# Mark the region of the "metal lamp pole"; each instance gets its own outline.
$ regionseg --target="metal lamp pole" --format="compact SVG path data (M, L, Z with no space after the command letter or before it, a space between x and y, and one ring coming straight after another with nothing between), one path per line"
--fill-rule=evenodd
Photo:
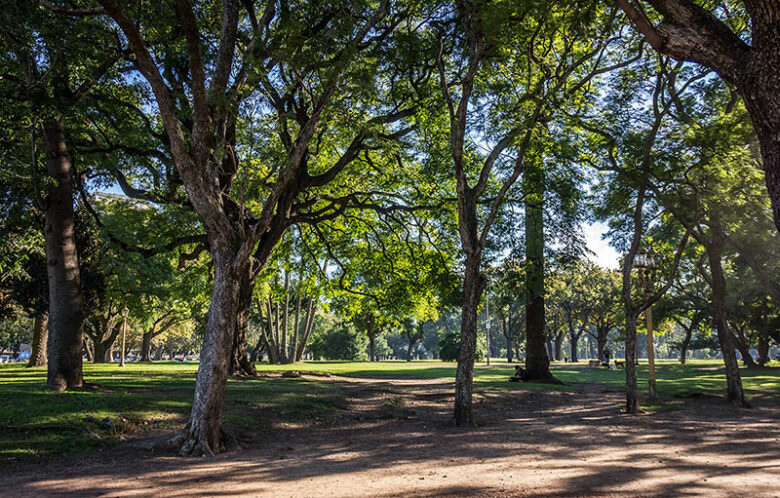
M123 319L122 328L122 338L121 355L119 367L125 367L125 358L126 336L126 319L129 314L129 310L125 305L121 311Z

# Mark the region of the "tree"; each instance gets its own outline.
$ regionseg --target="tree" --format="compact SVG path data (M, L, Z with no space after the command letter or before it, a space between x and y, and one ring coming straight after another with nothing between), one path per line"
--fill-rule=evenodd
M224 1L221 23L198 17L212 14L212 9L198 9L186 2L178 2L175 14L164 10L143 20L149 24L161 23L175 26L186 40L187 62L183 71L167 71L173 65L159 65L153 56L155 44L166 45L170 40L153 38L153 33L142 29L115 0L99 0L103 10L122 31L134 55L137 68L150 87L160 113L173 159L192 205L202 220L215 269L211 304L191 415L181 440L181 454L212 454L222 450L224 441L220 426L222 405L236 329L236 317L242 315L251 301L240 299L241 289L249 289L288 227L296 223L313 223L320 219L337 216L358 196L356 192L334 196L308 197L304 193L330 185L360 154L386 139L398 138L399 129L387 130L408 116L403 90L393 95L395 102L380 101L361 83L394 53L385 51L389 36L408 13L402 7L388 17L388 1L352 3L349 9L332 9L322 1L314 8L292 8L286 3L270 3L258 16L252 2L244 3L244 13L236 0ZM235 148L238 121L250 96L265 104L258 107L278 134ZM259 153L274 161L265 168L239 162L238 148L253 156L256 145L267 147ZM350 108L355 112L353 122L335 121L334 108ZM211 36L219 40L216 50L205 50ZM340 150L344 153L316 155L315 150ZM388 79L389 85L369 85L374 88L400 89ZM191 88L191 98L170 85ZM307 75L307 83L299 84L299 75ZM323 138L335 148L321 147ZM291 77L276 78L278 71ZM208 32L216 23L218 30Z
M621 8L654 49L681 61L693 61L715 71L727 82L737 89L751 118L760 143L767 190L772 203L775 225L780 232L780 143L777 139L777 131L780 127L780 56L776 41L780 36L780 25L777 21L780 9L776 2L761 0L745 0L739 5L730 5L737 10L724 9L721 16L689 0L646 0L648 4L663 18L655 26L645 13L627 0L615 0L616 4Z

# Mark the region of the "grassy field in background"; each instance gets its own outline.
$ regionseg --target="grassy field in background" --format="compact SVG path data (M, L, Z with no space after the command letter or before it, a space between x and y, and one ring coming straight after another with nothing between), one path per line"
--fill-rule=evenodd
M182 426L189 411L197 368L197 363L159 362L150 364L130 363L123 370L114 364L84 364L85 381L99 385L99 389L58 393L42 391L46 373L45 368L28 369L22 364L0 365L0 464L65 454L74 454L115 445L124 439L171 431ZM324 417L347 407L348 386L315 378L262 377L254 379L239 379L229 381L225 405L225 421L235 432L264 430L278 421L294 422ZM454 381L455 364L438 361L390 361L374 363L362 362L321 361L287 365L258 364L258 370L265 373L293 370L360 378L393 379L440 379L445 383ZM475 391L504 389L543 390L574 390L580 384L602 384L615 391L624 389L624 372L586 368L585 364L553 364L553 373L565 384L561 386L506 382L514 370L505 362L493 360L491 367L479 364L475 370ZM658 391L663 398L676 403L690 395L722 396L725 390L725 380L721 361L693 361L684 366L670 360L658 364ZM746 396L757 401L766 398L780 399L780 369L741 370ZM639 365L640 390L645 391L647 366Z

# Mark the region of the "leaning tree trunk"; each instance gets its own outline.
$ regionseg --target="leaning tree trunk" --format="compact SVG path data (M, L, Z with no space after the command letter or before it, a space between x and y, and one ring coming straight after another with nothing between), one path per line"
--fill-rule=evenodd
M721 260L722 253L725 243L722 231L718 225L714 224L711 228L712 238L707 250L710 266L713 313L713 319L716 328L725 366L727 382L727 393L729 401L740 406L749 406L745 399L732 335L728 328L726 317L726 283Z
M527 162L523 180L525 203L526 233L525 246L527 266L525 283L526 303L526 352L525 365L529 380L550 383L560 383L549 371L550 362L545 343L544 263L544 233L543 214L545 183L543 166L540 160Z
M456 376L455 406L454 413L455 423L459 426L469 426L474 424L472 406L473 372L476 348L477 320L478 307L485 284L485 280L480 271L480 251L467 253L462 298L462 313L460 343Z
M740 353L743 363L749 368L754 368L758 366L750 354L750 342L744 333L743 329L736 327L732 327L738 333L732 336L735 346Z
M236 315L235 326L229 371L230 375L241 377L253 377L259 375L253 362L249 361L247 334L248 336L248 319L252 295L254 288L254 281L250 265L241 278L239 292L238 303L238 307Z
M47 169L52 181L48 189L44 234L49 293L49 323L47 388L59 391L83 386L82 363L82 337L83 306L78 257L75 237L71 164L65 140L62 120L51 120L44 123L43 130Z
M194 397L189 421L182 436L180 454L195 456L212 455L225 450L225 438L221 427L223 402L225 393L232 346L236 328L236 319L239 309L241 280L247 272L248 261L239 261L240 245L227 234L210 237L209 245L212 249L212 256L214 268L214 280L211 301L206 326L200 364L198 369Z
M34 334L32 344L32 349L30 358L26 367L37 367L46 365L48 333L48 314L44 313L40 313L34 317Z

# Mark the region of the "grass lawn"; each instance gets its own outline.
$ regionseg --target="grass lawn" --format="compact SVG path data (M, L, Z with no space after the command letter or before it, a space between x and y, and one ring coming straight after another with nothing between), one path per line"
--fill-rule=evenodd
M151 364L130 363L122 370L114 364L84 364L85 379L100 386L100 390L57 393L42 391L46 373L45 368L28 369L22 364L0 365L0 462L21 461L65 454L74 454L115 445L125 438L170 431L182 426L189 411L197 368L196 363L159 362ZM238 431L261 431L278 421L297 422L323 417L346 407L347 388L337 383L297 378L232 379L228 385L225 408L225 422ZM327 362L306 362L295 365L257 365L261 372L276 372L286 370L311 371L351 377L387 379L398 378L440 379L444 382L452 382L456 364L437 361L389 361L376 363L331 361ZM475 370L475 391L500 389L571 390L583 383L603 384L611 389L622 390L624 386L624 372L585 368L585 364L554 364L554 374L566 384L559 386L505 382L513 370L504 362L494 360L490 368L481 363ZM658 391L663 397L683 397L696 393L720 397L725 390L725 379L720 361L692 361L685 367L673 361L661 361L658 367ZM747 396L752 399L780 398L780 369L743 370L743 381ZM646 386L646 365L639 365L640 389ZM102 422L107 416L111 425Z

